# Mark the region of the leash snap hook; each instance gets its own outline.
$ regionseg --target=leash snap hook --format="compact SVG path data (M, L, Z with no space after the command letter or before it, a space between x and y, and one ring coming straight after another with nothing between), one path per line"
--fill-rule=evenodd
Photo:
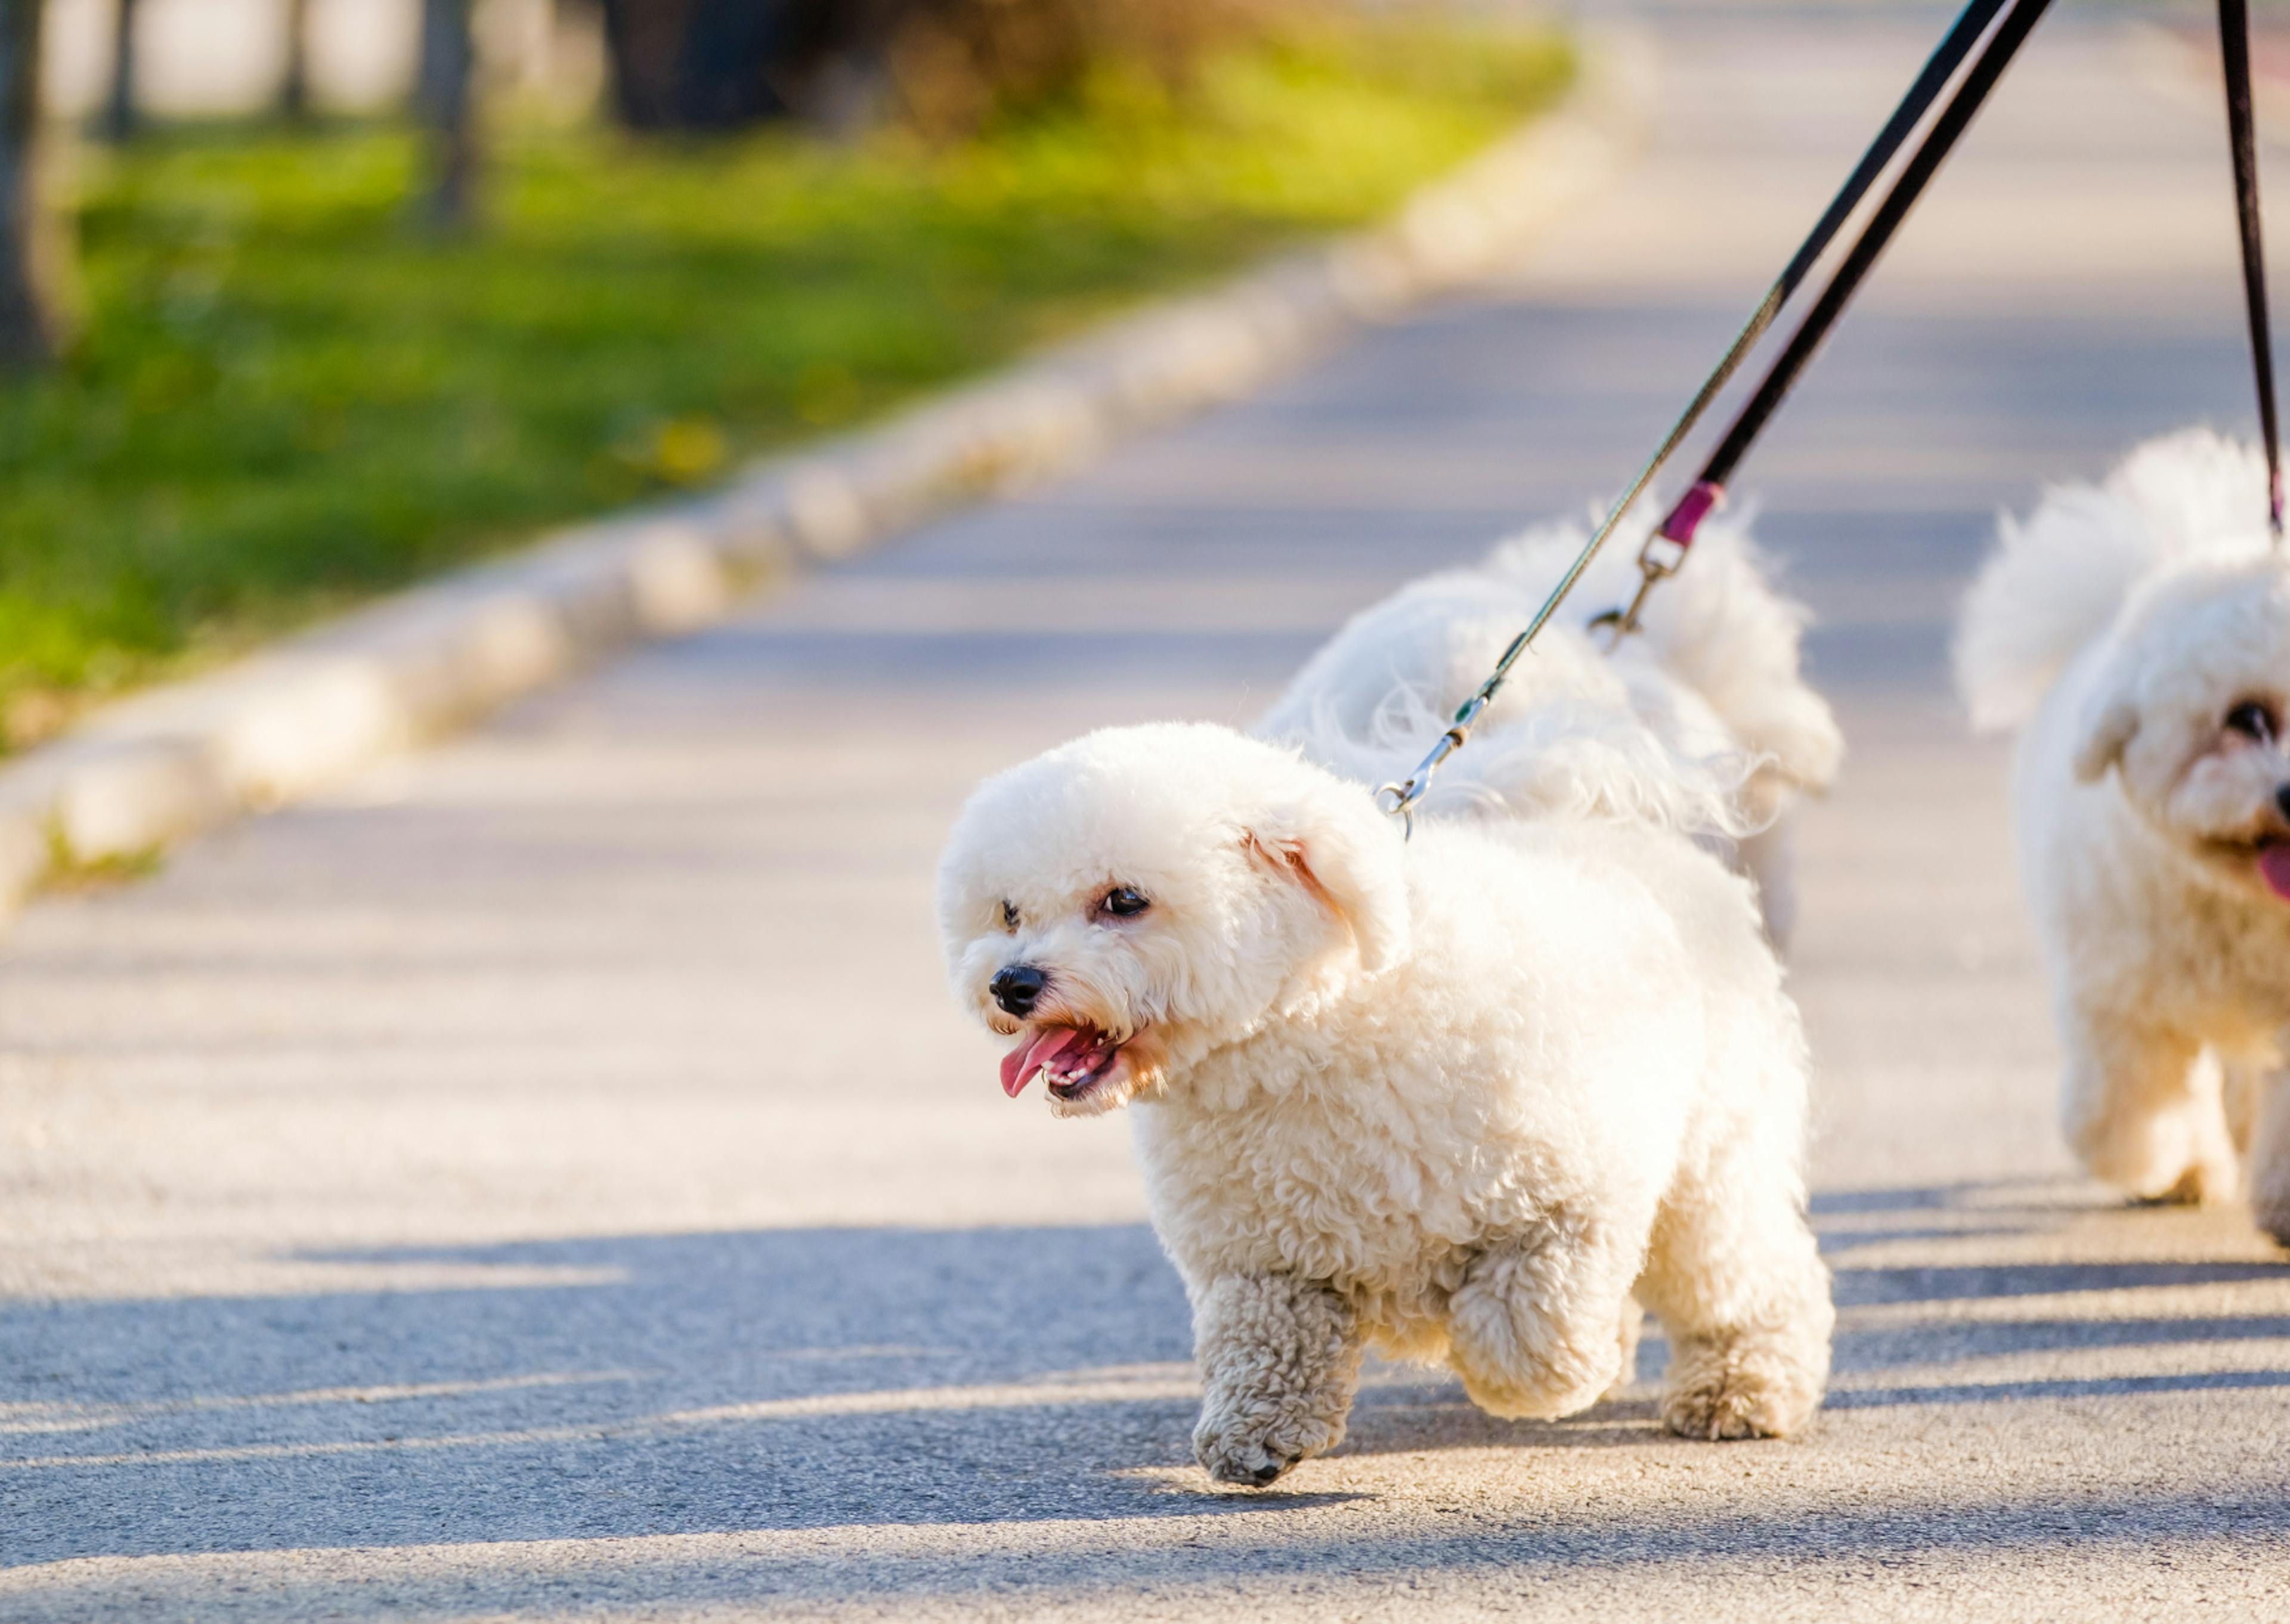
M1427 792L1433 776L1445 760L1467 742L1472 727L1492 700L1491 684L1476 693L1455 711L1451 724L1408 779L1402 782L1384 784L1374 792L1374 802L1380 811L1402 821L1403 841L1413 837L1413 808Z
M1610 629L1613 635L1608 652L1619 646L1623 638L1640 630L1641 612L1656 585L1681 571L1701 523L1724 502L1724 487L1707 479L1697 482L1661 524L1648 535L1637 557L1641 580L1627 605L1598 614L1589 623L1592 629Z
M1641 613L1656 584L1678 572L1686 555L1687 543L1656 532L1641 548L1637 562L1642 578L1627 605L1604 611L1590 620L1589 628L1612 631L1608 652L1620 646L1624 638L1641 630ZM1656 543L1667 541L1675 550L1665 556L1656 551Z
M1416 779L1412 777L1405 783L1385 783L1375 791L1374 799L1377 809L1389 817L1397 818L1401 822L1403 844L1413 838L1413 805L1421 792Z

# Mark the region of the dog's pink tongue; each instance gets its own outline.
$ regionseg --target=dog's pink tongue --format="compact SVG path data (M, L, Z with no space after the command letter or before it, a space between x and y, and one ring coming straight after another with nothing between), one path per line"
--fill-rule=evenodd
M2265 846L2259 855L2259 868L2262 876L2271 891L2278 897L2290 900L2290 844L2277 844Z
M1018 1044L1004 1057L1000 1067L1002 1084L1007 1095L1014 1099L1021 1092L1036 1071L1047 1065L1082 1037L1078 1028L1053 1028L1024 1035Z

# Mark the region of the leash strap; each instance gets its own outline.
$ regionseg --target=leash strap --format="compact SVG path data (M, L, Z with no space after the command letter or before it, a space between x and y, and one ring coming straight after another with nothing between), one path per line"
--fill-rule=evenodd
M1376 792L1379 805L1405 821L1441 764L1467 740L1471 727L1501 688L1513 666L1554 613L1621 523L1766 332L1912 132L1917 128L2005 4L2006 0L1969 0L1846 180L1653 453L1619 497L1526 627L1507 647L1486 682L1458 709L1439 741L1405 783L1385 785ZM1674 571L1691 542L1692 528L1721 498L1723 490L1704 478L1672 514L1662 531L1691 512L1683 540L1656 532L1639 560L1646 577L1629 611L1601 620L1618 620L1625 630L1634 624L1637 608L1654 580ZM1676 543L1676 553L1656 574L1654 544L1664 538ZM1697 512L1691 509L1698 495L1704 504Z
M1706 462L1685 497L1659 527L1653 539L1672 543L1676 552L1648 574L1647 586L1676 570L1702 519L1718 506L1739 465L1773 420L1925 190L1974 117L2049 4L2049 0L2017 0L1891 188L1806 316ZM1637 604L1621 617L1625 631L1635 625ZM2222 7L2242 0L2220 0Z
M2257 172L2247 0L2219 0L2218 12L2230 142L2232 158L2245 292L2262 435L2269 475L2269 525L2278 540L2284 532L2284 492L2263 249L2259 178Z

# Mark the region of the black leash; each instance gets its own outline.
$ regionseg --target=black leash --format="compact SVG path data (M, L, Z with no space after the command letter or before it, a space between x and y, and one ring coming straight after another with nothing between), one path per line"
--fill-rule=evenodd
M2049 4L2049 0L2016 0L1864 228L1812 308L1705 463L1693 485L1650 537L1641 557L1642 583L1629 607L1598 618L1622 634L1636 629L1639 612L1652 587L1680 567L1701 522L1719 506L1739 465L1773 420L1930 182L1958 141ZM2222 7L2242 0L2220 0Z
M1455 712L1450 726L1406 781L1381 787L1376 800L1388 813L1405 819L1445 760L1461 746L1517 661L1563 602L1589 564L1811 270L1896 152L1934 105L1966 58L2005 5L2006 0L1969 0L1862 159L1654 453L1619 498L1526 627L1507 647L1489 677ZM1796 335L1776 373L1788 369L1779 382L1769 373L1758 396L1773 396L1725 468L1726 474L1774 410L1870 266L2047 4L2049 0L2012 0L2012 8L1822 296L1822 305ZM1653 583L1675 571L1691 543L1693 526L1717 504L1723 486L1705 474L1641 551L1642 585L1629 609L1599 618L1629 631ZM1665 560L1654 549L1665 540L1676 548Z
M2262 435L2269 475L2269 524L2278 540L2284 530L2284 491L2263 250L2261 204L2256 160L2247 0L2220 0L2218 9L2227 115L2234 176L2245 292Z
M1621 495L1527 626L1508 646L1489 678L1458 710L1436 747L1404 784L1385 785L1377 798L1389 813L1405 818L1446 757L1460 748L1522 653L1551 617L1621 522L1762 338L1911 132L1926 116L2006 0L1969 0L1846 180L1653 453ZM1656 574L1651 537L1639 562L1646 579L1629 611L1620 618L1626 628L1635 623L1636 611L1653 580L1674 571L1690 540L1691 529L1674 558Z

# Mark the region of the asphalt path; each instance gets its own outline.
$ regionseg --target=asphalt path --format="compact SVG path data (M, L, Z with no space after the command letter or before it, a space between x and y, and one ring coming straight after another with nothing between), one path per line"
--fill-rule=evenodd
M2051 19L1751 468L1764 534L1821 619L1811 657L1852 740L1846 780L1807 822L1796 976L1818 1058L1817 1214L1843 1305L1833 1400L1805 1442L1714 1446L1662 1434L1650 1384L1565 1424L1494 1422L1435 1372L1374 1369L1345 1448L1263 1495L1215 1492L1189 1460L1194 1385L1182 1292L1152 1239L1120 1121L1066 1125L995 1086L995 1047L946 996L929 919L929 877L950 814L980 775L1093 724L1174 716L1245 721L1346 612L1538 515L1581 507L1633 468L1940 29L1937 12L1683 12L1658 22L1659 122L1645 160L1481 293L1375 332L1277 388L762 601L724 628L640 653L330 798L201 842L147 883L41 902L0 948L0 1619L934 1618L2290 1618L2290 1268L2238 1212L2130 1211L2074 1175L2051 1126L2054 1050L2008 863L1999 745L1968 739L1945 689L1947 619L2001 508L2185 422L2250 423L2221 116L2182 46L2115 9Z

